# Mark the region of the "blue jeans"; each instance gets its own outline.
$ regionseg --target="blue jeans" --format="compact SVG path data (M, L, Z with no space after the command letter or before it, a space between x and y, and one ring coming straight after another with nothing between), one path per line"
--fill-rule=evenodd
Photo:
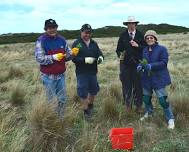
M162 107L164 111L165 116L168 122L169 119L174 119L174 114L173 116L172 110L170 105L167 101L167 90L166 92L165 88L162 88L157 90L156 88L154 91L159 100L159 102ZM153 90L148 90L143 88L143 90L144 100L146 100L145 99L149 101L144 101L144 104L145 102L145 112L149 112L147 113L152 114L153 112L153 106L151 101L151 97L153 93Z
M48 101L51 102L55 99L53 98L56 97L58 101L59 102L65 104L66 102L66 97L65 82L65 75L63 74L59 77L56 79L54 79L48 76L49 75L42 74L41 77L43 84L44 85L46 89L46 93Z

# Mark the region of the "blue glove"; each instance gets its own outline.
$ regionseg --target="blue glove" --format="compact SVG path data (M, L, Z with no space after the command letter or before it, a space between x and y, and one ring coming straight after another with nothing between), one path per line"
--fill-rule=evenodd
M142 69L142 65L139 64L137 67L137 72L140 72Z
M144 69L147 71L151 71L151 64L146 64L148 65L145 65Z

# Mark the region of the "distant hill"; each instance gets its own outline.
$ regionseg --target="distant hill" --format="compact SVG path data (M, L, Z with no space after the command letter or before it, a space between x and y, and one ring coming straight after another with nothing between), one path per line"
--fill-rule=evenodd
M155 30L158 34L177 33L185 33L189 32L189 28L188 28L181 26L172 25L166 24L147 24L145 25L141 24L136 27L140 30L140 31L144 33L149 29ZM35 42L38 37L39 37L41 33L16 33L14 34L10 33L8 34L4 34L0 35L0 44L20 43L33 42ZM105 26L105 27L94 29L93 36L94 37L118 37L122 31L123 32L125 29L125 27L117 26ZM65 37L67 39L74 39L78 37L80 32L79 30L63 30L58 32Z

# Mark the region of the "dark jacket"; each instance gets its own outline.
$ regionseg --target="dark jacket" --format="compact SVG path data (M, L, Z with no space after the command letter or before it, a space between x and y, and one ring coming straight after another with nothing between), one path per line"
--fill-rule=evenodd
M123 63L126 65L132 65L137 66L137 65L142 58L142 49L146 46L144 41L144 37L142 33L140 31L136 30L135 36L133 40L138 43L139 47L134 47L129 43L131 40L130 35L129 37L128 29L126 29L126 31L121 34L118 41L116 52L118 57L120 57L120 53L124 51L125 51L125 55Z
M146 59L151 66L151 73L144 72L142 76L142 84L144 88L149 89L159 89L163 88L167 85L171 84L171 81L169 73L167 68L168 60L168 53L166 48L165 47L158 44L154 44L152 47L152 51L148 51L148 47L145 47L143 51L143 59Z
M79 43L81 47L79 52L77 56L72 60L75 63L76 67L76 74L96 74L97 72L97 60L99 56L103 56L102 52L101 51L98 46L98 45L95 41L91 39L90 42L89 47L87 47L87 46L81 38L79 38L73 43L72 48L77 46ZM96 58L96 61L92 64L86 64L85 61L85 57L92 57Z

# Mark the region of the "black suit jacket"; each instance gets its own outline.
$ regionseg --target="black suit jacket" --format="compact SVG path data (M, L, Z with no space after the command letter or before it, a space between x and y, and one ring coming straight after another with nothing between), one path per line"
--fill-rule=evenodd
M123 63L127 65L132 65L136 66L142 58L142 52L143 48L147 45L146 44L144 40L144 36L140 31L136 30L135 36L133 40L138 43L139 47L133 47L130 43L131 39L128 32L128 29L126 29L126 31L121 34L118 41L116 52L118 57L120 57L120 53L124 51L125 51L125 56L123 62Z

